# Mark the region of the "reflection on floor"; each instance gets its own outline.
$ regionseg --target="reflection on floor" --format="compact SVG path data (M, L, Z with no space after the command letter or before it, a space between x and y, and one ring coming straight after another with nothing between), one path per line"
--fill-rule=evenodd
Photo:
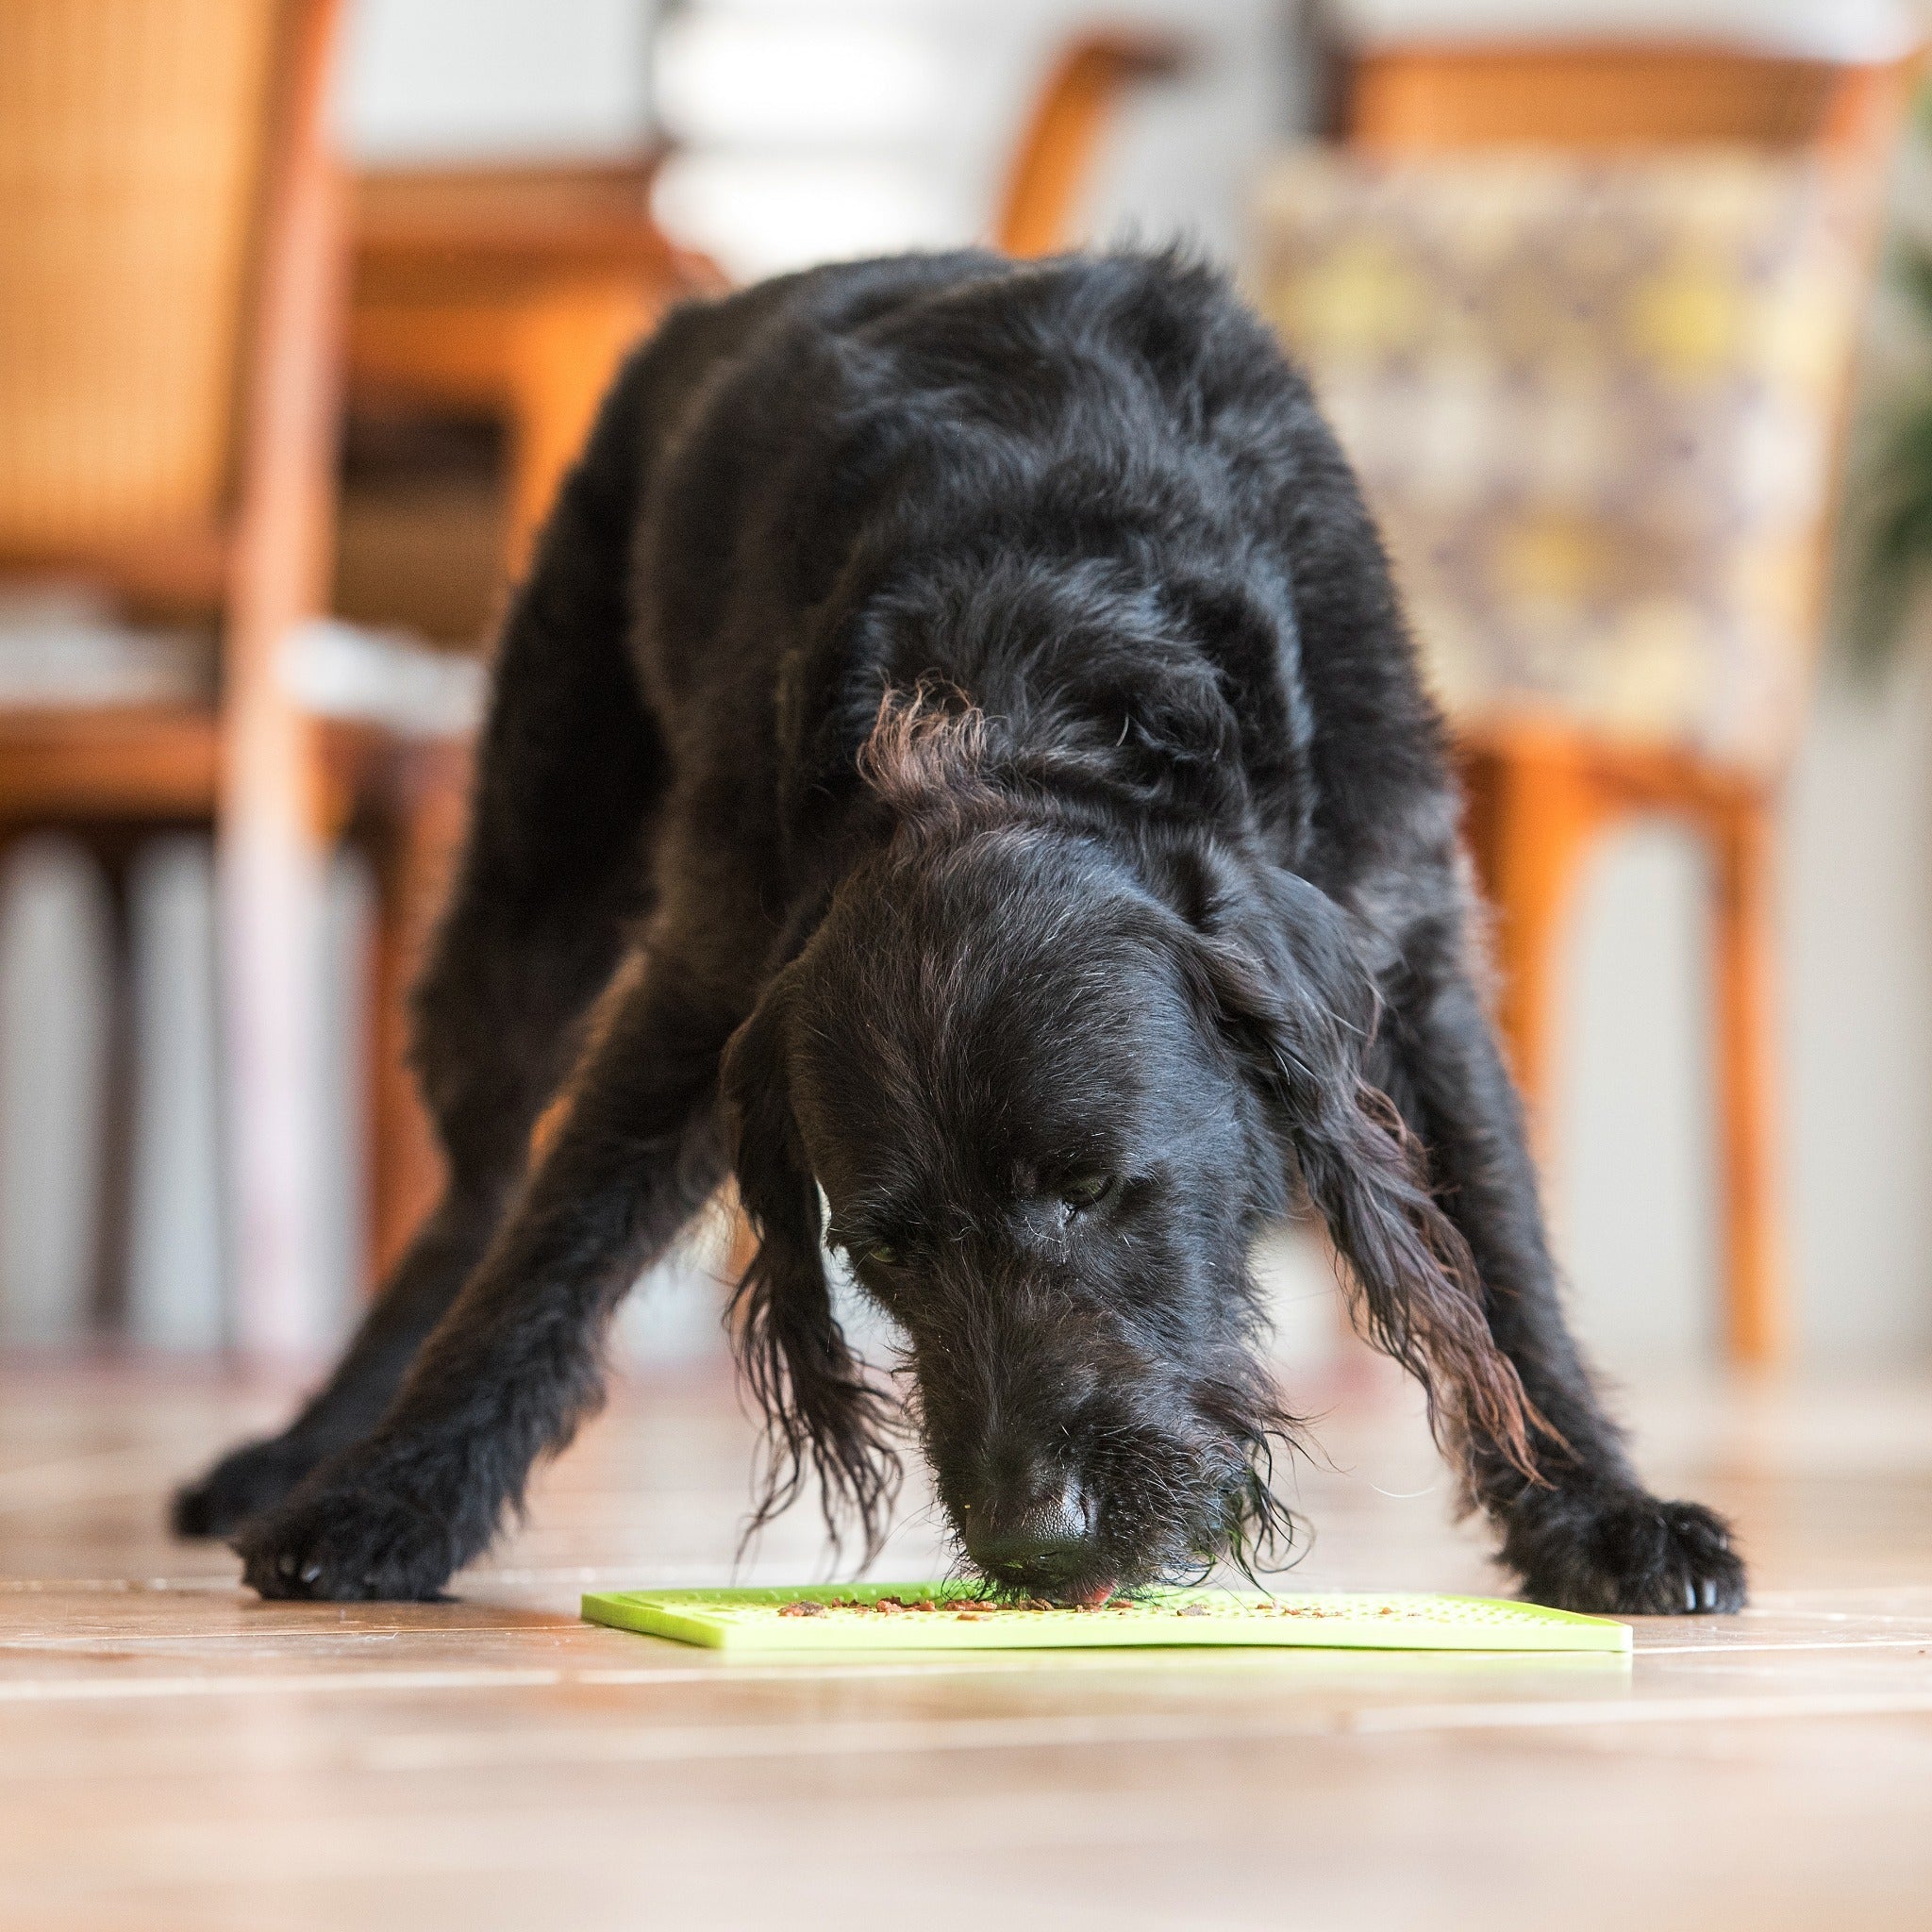
M539 1487L526 1527L445 1607L264 1607L236 1589L225 1552L170 1545L158 1527L166 1484L239 1429L271 1420L284 1397L182 1373L12 1367L0 1391L0 1924L9 1927L495 1927L972 1925L1003 1914L1061 1928L1301 1926L1924 1927L1932 1892L1932 1391L1922 1383L1766 1390L1674 1389L1631 1404L1643 1463L1658 1483L1734 1511L1757 1564L1757 1602L1734 1621L1661 1620L1639 1628L1634 1668L1610 1660L1265 1655L985 1657L750 1666L575 1622L581 1589L725 1579L742 1510L752 1431L710 1372L633 1386ZM1407 1399L1359 1365L1308 1398L1323 1453L1296 1482L1317 1539L1297 1578L1313 1585L1494 1590L1475 1530L1450 1523L1447 1491ZM778 1581L824 1573L814 1525L802 1511L774 1529L740 1574ZM876 1574L917 1576L941 1559L931 1524L913 1515Z

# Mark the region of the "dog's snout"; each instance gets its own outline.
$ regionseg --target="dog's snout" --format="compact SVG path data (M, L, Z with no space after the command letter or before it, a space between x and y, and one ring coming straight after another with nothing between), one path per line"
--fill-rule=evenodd
M1079 1586L1092 1566L1095 1553L1094 1513L1090 1494L1076 1477L1067 1476L1029 1486L1016 1495L972 1513L965 1531L966 1553L976 1567L996 1581L1017 1588L1058 1593Z

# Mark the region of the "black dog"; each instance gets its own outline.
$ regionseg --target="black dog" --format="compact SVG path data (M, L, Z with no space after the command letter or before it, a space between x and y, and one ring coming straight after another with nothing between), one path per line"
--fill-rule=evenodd
M1247 1249L1260 1224L1303 1204L1325 1220L1373 1338L1423 1379L1440 1438L1531 1596L1589 1610L1732 1609L1744 1579L1719 1519L1641 1488L1564 1330L1516 1103L1471 978L1470 900L1439 718L1423 692L1377 540L1340 452L1273 341L1212 275L1165 258L1068 258L1031 267L965 254L824 269L675 314L627 366L557 508L504 635L465 863L417 1005L419 1070L449 1155L450 1185L331 1383L282 1437L237 1451L177 1500L179 1528L238 1535L249 1581L268 1596L425 1597L487 1546L538 1457L559 1449L598 1397L600 1338L615 1303L733 1169L761 1245L739 1293L741 1344L779 1449L766 1508L789 1502L809 1468L875 1539L893 1476L890 1407L849 1354L827 1295L827 1241L905 1330L915 1421L965 1556L996 1585L1075 1601L1262 1551L1283 1524L1265 1474L1286 1421L1260 1367ZM526 1174L533 1123L559 1090L558 1124Z

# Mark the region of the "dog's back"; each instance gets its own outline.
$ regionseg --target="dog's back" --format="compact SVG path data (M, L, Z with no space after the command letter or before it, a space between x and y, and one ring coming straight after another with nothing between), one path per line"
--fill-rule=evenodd
M1178 783L1188 810L1257 808L1291 863L1339 877L1406 820L1439 852L1448 836L1439 725L1420 688L1374 533L1348 469L1298 375L1219 275L1170 255L1065 258L1032 265L965 253L818 268L675 316L633 366L634 458L648 477L639 504L632 638L643 688L680 765L732 769L792 824L854 793L856 758L886 690L948 684L1019 727L1052 706L1061 732L1140 758L1147 783Z

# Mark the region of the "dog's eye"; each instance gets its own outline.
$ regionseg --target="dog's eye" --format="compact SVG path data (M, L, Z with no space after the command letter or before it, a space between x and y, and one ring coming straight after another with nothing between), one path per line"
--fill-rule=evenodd
M890 1269L898 1266L904 1257L901 1249L891 1243L874 1242L866 1251L864 1258L867 1262Z
M1115 1191L1117 1185L1116 1177L1108 1174L1096 1174L1074 1178L1061 1186L1060 1195L1065 1206L1074 1212L1085 1211L1100 1205Z

